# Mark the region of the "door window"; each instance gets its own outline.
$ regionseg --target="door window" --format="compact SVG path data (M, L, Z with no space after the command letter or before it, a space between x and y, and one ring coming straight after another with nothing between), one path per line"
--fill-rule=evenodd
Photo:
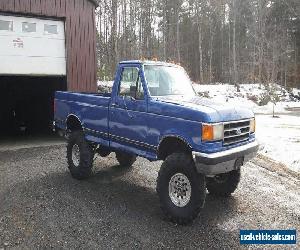
M135 99L140 100L144 99L144 92L140 76L139 75L139 69L135 67L125 67L122 72L122 74L119 89L119 96L131 97Z

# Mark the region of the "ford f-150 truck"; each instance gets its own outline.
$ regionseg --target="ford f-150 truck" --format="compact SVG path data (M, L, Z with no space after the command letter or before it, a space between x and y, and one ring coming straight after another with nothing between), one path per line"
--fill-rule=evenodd
M127 61L119 63L111 93L107 94L64 92L56 92L55 99L55 111L54 124L56 128L65 132L68 138L67 151L68 168L75 179L82 179L88 177L91 173L95 153L105 157L114 152L121 167L131 167L138 156L143 157L151 161L163 160L157 179L157 191L160 201L162 210L169 219L180 224L190 223L199 213L204 204L207 190L211 195L220 196L228 196L235 191L240 180L240 168L247 161L255 156L258 148L258 144L255 138L255 120L254 115L250 110L218 104L197 95L185 70L180 66L164 62L146 61Z

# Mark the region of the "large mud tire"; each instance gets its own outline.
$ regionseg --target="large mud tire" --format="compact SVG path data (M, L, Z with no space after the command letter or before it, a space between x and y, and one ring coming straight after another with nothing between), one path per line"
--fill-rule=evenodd
M68 167L72 176L76 179L80 180L88 178L91 175L93 164L94 153L92 148L86 140L85 141L84 135L82 131L75 131L70 134L70 135L68 139L67 150L67 155Z
M163 163L159 172L157 182L157 192L159 197L162 210L168 219L178 224L187 224L193 221L198 215L205 202L206 193L205 176L201 174L197 173L193 160L188 154L182 153L174 153L169 156L166 159Z

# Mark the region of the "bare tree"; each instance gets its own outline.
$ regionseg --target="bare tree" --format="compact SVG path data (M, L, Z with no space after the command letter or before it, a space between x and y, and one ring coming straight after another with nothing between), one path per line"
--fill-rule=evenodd
M202 83L215 81L230 82L237 86L244 82L258 82L262 84L277 83L287 86L300 86L300 1L296 0L157 0L150 1L144 0L99 0L99 7L96 12L97 36L97 54L99 67L98 74L99 79L112 78L115 65L119 60L157 57L161 60L173 60L181 63L188 71L194 81L198 81Z

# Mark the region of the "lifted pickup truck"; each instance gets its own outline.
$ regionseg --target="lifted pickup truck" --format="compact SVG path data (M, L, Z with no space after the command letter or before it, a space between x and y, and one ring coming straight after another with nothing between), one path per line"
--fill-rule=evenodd
M114 151L121 167L130 167L135 161L137 156L143 157L151 161L163 160L157 181L157 191L163 211L168 218L176 223L183 224L191 222L199 213L204 204L207 190L210 194L218 196L228 196L235 191L240 180L240 168L247 161L255 156L258 148L258 144L255 139L255 118L251 111L237 107L229 107L224 104L216 104L207 99L197 96L184 69L177 65L162 62L142 61L125 61L118 65L114 83L111 94L93 94L69 92L56 92L55 101L55 119L54 124L57 129L65 131L68 136L67 154L68 166L72 176L77 179L83 179L90 176L95 152L104 157Z

